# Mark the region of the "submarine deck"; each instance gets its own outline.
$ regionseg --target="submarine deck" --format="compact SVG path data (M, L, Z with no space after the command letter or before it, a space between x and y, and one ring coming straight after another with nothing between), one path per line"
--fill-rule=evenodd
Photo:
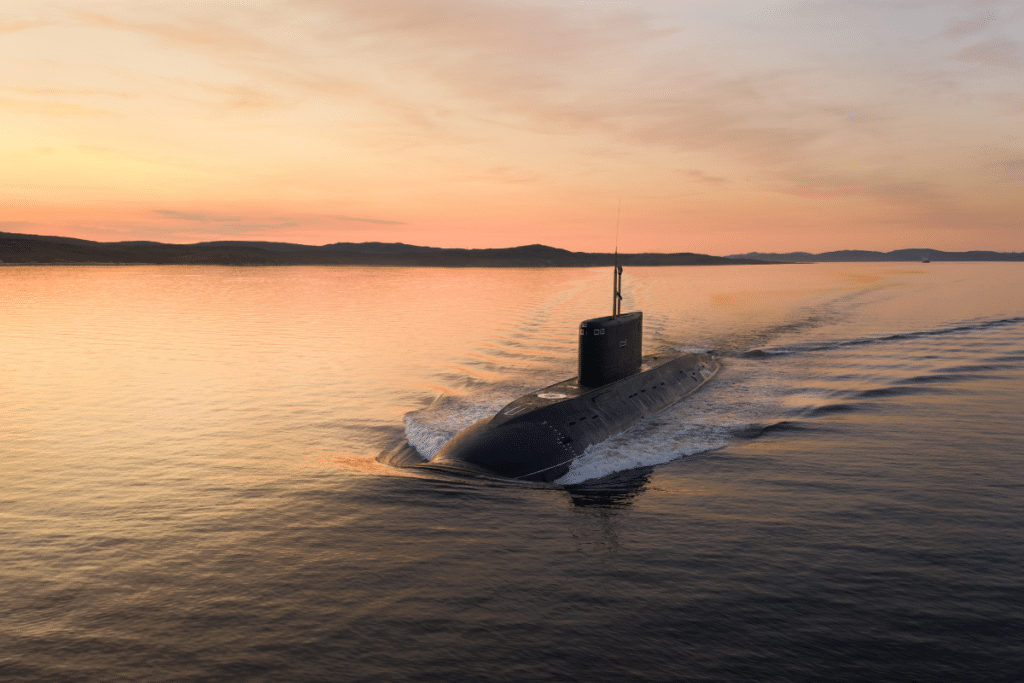
M711 353L651 354L641 359L641 369L635 374L598 387L580 386L577 377L556 383L525 395L508 404L490 418L486 418L458 433L428 462L407 442L378 456L379 461L395 465L414 466L472 475L494 476L529 481L554 481L567 471L572 461L583 455L588 447L626 430L645 417L666 408L706 383L720 367Z
M528 481L554 481L565 473L575 459L583 455L588 448L630 428L643 418L666 408L707 382L718 370L718 364L709 353L653 354L642 358L640 371L622 379L596 387L581 386L576 378L557 383L523 396L507 405L491 418L482 420L457 434L423 467L470 473L485 470L503 477Z
M525 395L508 404L494 416L494 421L503 422L505 418L510 418L564 401L578 398L599 390L606 389L608 385L596 387L583 386L578 383L578 376L556 383ZM673 354L655 354L644 356L641 360L641 366L640 371L622 379L626 380L654 369L669 362L693 355L686 353L677 353Z

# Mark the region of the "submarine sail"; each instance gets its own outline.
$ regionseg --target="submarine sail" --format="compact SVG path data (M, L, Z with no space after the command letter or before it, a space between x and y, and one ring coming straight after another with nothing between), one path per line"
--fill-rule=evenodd
M587 448L631 428L643 418L669 407L704 384L717 372L719 365L712 352L642 356L642 312L620 313L622 267L616 263L612 315L585 320L579 325L578 376L518 398L493 415L459 432L427 463L408 442L380 454L378 460L387 464L419 467L479 476L497 476L526 481L551 482L563 476Z

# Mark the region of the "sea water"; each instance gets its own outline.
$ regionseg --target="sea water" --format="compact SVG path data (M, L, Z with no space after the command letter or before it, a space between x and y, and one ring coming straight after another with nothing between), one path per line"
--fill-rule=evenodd
M707 387L590 451L555 485L502 484L376 464L377 452L405 437L429 458L454 434L522 394L574 376L577 322L611 310L611 269L459 269L327 267L0 267L0 678L6 681L623 681L1020 681L1024 672L1024 263L893 263L627 268L624 309L645 311L645 352L714 349L723 367Z

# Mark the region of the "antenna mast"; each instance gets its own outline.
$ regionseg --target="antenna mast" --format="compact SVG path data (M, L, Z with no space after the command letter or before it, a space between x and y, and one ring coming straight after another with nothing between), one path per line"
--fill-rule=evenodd
M621 312L621 303L622 299L621 286L622 268L618 262L617 246L621 213L621 198L620 196L618 209L616 227L615 250L614 268L613 277L613 317L618 316Z

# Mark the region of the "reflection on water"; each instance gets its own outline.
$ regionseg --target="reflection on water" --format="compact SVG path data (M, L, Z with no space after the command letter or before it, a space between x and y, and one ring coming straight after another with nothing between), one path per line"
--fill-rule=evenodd
M644 309L646 350L719 349L724 367L702 391L589 452L561 487L514 484L385 467L373 459L385 445L411 436L430 449L516 397L575 374L576 324L608 310L608 272L597 270L143 267L0 267L0 576L0 676L5 680L374 680L518 680L811 681L916 680L1015 681L1024 668L1018 600L1024 501L1020 386L1024 386L1024 267L996 264L829 264L792 266L628 269L625 280L626 309Z
M614 472L606 476L589 480L584 483L567 486L566 490L571 497L572 502L576 507L618 508L630 505L635 497L646 487L650 480L650 476L654 471L654 467L640 467Z

